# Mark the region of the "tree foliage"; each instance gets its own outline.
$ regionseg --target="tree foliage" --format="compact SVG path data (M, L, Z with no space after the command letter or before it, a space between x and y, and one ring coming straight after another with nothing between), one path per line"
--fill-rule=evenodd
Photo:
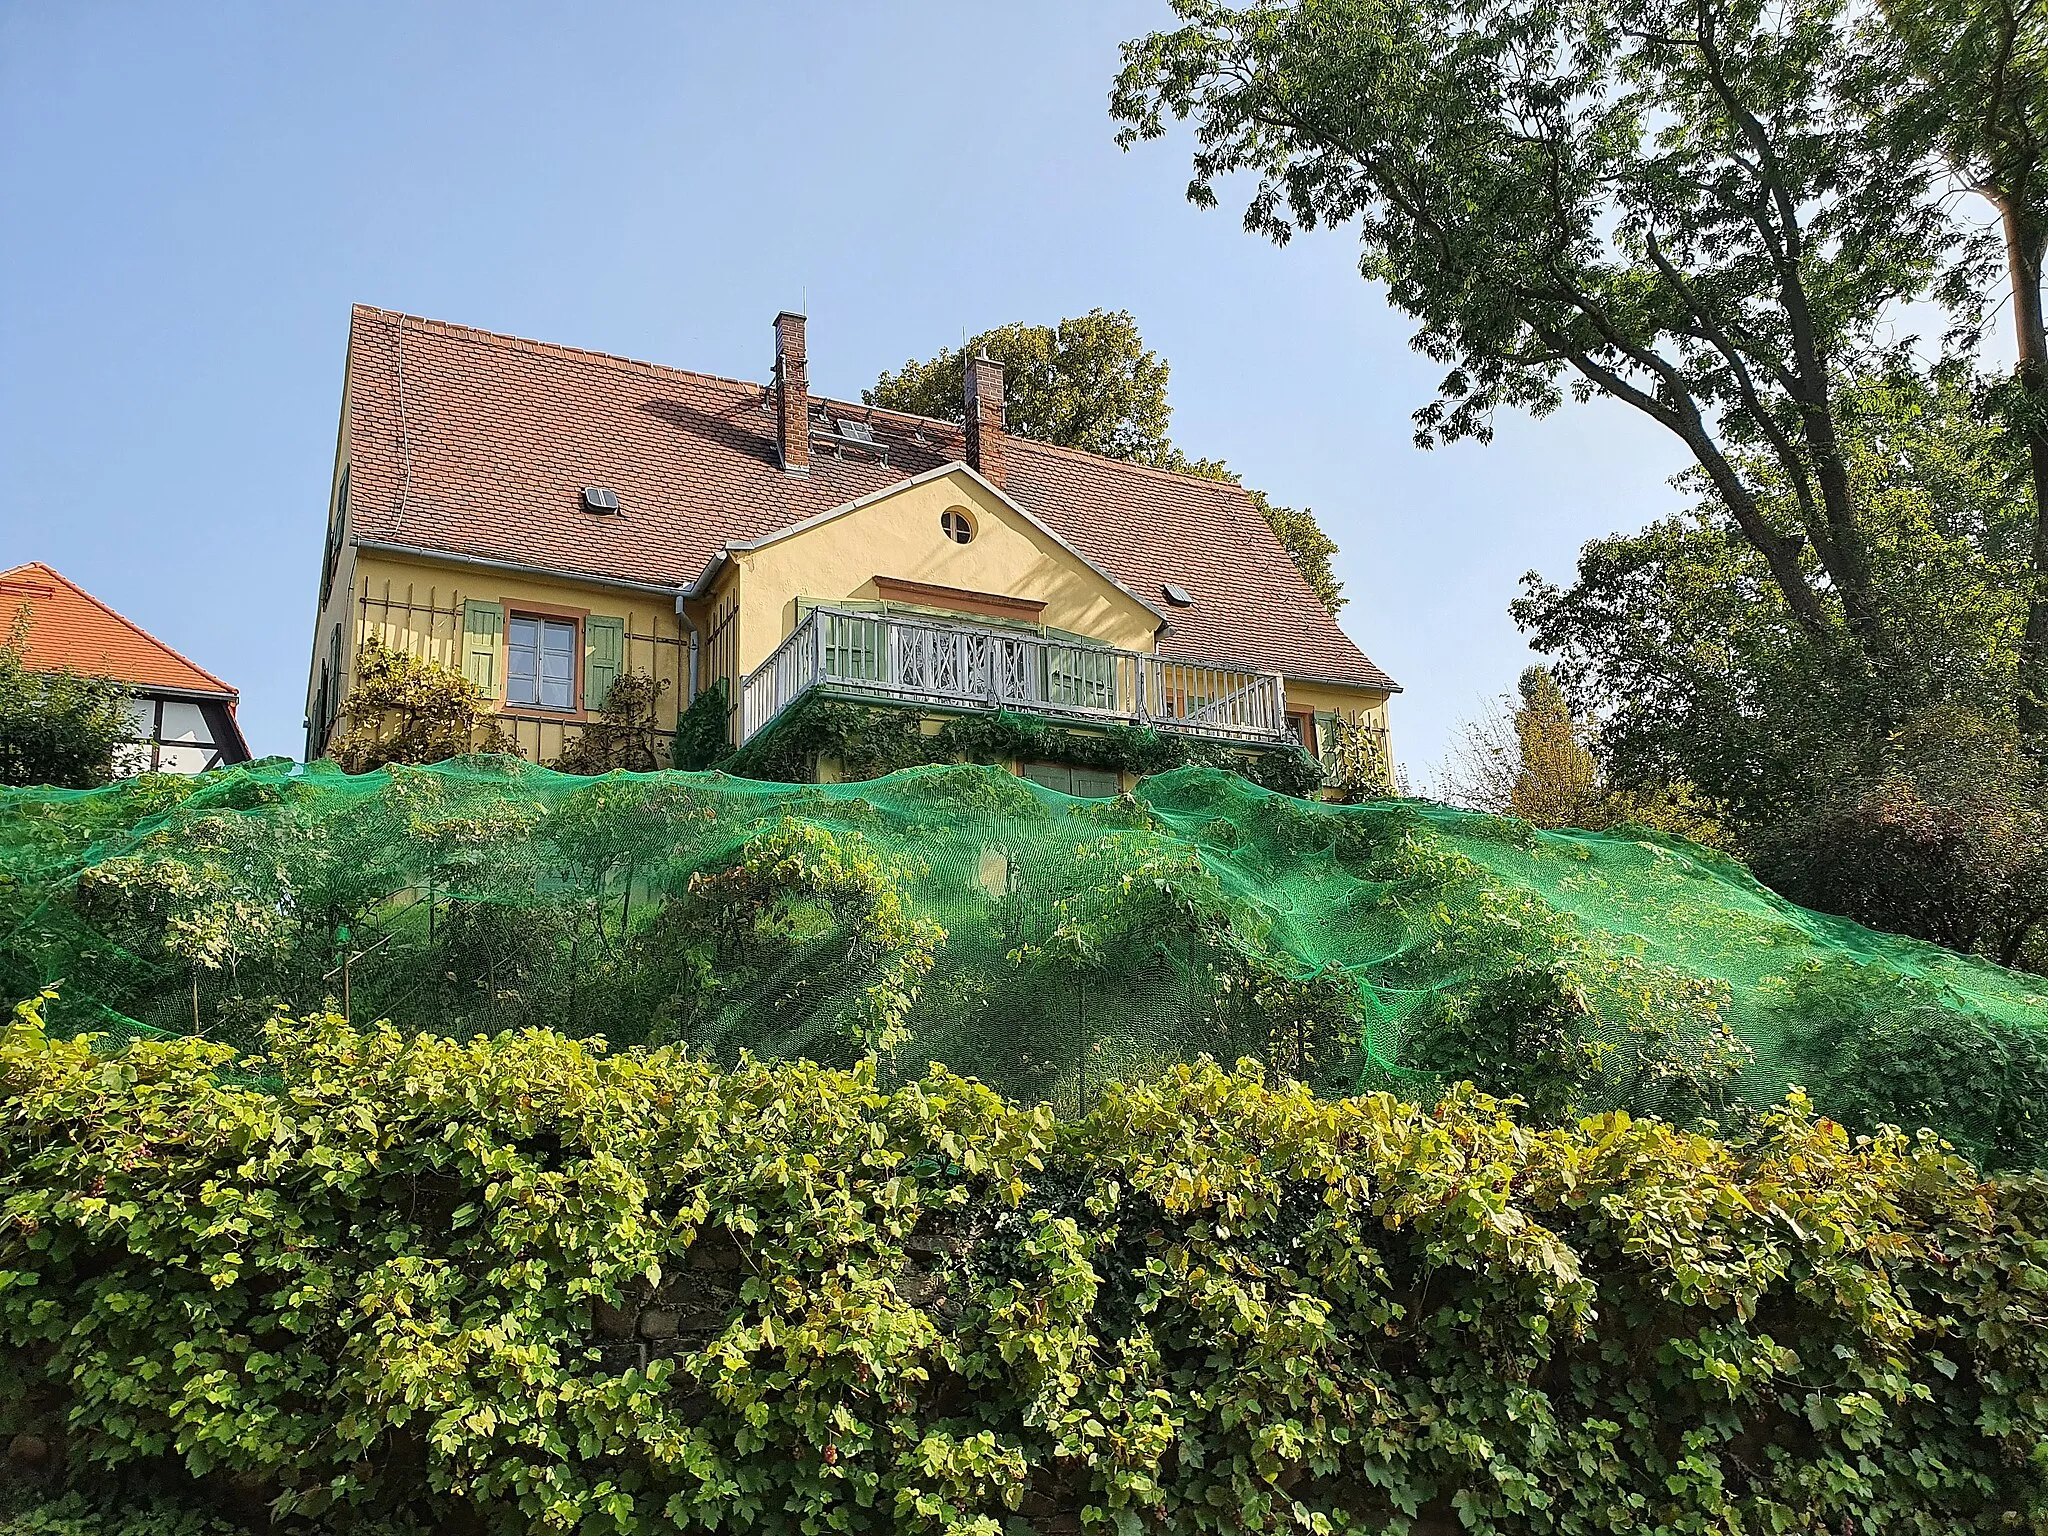
M911 360L895 373L884 373L862 398L868 404L940 420L961 421L964 411L964 359L985 354L1004 366L1006 430L1031 439L1241 485L1241 477L1221 460L1189 459L1169 439L1168 364L1145 346L1130 313L1097 310L1045 327L1018 322L981 333L927 361ZM1275 506L1263 492L1247 488L1248 496L1318 597L1334 615L1346 602L1331 562L1338 549L1316 522L1311 510Z
M551 765L558 771L589 775L621 770L644 772L668 766L657 746L659 734L658 703L670 684L640 673L623 672L614 680L597 719L588 722Z
M1516 711L1517 768L1506 809L1535 826L1550 828L1592 825L1601 795L1600 775L1588 742L1589 730L1576 718L1551 673L1541 666L1526 667L1517 685L1522 704Z
M984 354L1004 366L1006 429L1026 437L1108 457L1157 464L1169 453L1168 364L1145 345L1129 312L1096 310L1047 326L1014 322L979 334L927 361L908 361L895 373L885 373L862 396L867 404L940 420L961 421L964 409L964 359Z
M744 1062L728 1073L683 1052L616 1053L538 1030L464 1042L316 1019L274 1023L259 1060L198 1040L138 1044L115 1056L48 1037L30 1006L0 1042L0 1433L45 1500L15 1530L106 1536L115 1531L649 1532L697 1529L867 1532L1406 1530L1418 1536L1714 1531L1992 1533L2048 1526L2044 1192L2038 1181L1990 1181L1931 1141L1851 1139L1796 1098L1740 1147L1618 1114L1542 1131L1466 1089L1427 1109L1379 1096L1332 1102L1203 1063L1108 1092L1092 1115L1066 1122L940 1072L885 1093L869 1071Z
M1604 705L1598 745L1606 772L1621 793L1637 796L1688 783L1728 810L1733 841L1762 874L1795 900L1882 927L2030 965L2048 960L2032 943L2047 898L2035 831L2048 813L2048 787L2022 750L2017 711L2032 510L1998 406L1963 378L1930 380L1897 369L1843 392L1853 409L1846 450L1851 485L1869 517L1881 605L1902 641L1884 681L1886 704L1818 684L1825 663L1786 609L1754 554L1710 495L1685 515L1587 545L1569 588L1529 579L1514 612L1578 699Z
M2002 396L2006 417L2027 458L2032 507L2017 696L2019 726L2037 756L2048 748L2048 313L2044 313L2044 253L2048 253L2048 12L2030 0L1893 0L1882 7L1899 86L1890 99L1883 127L1907 149L1928 148L1945 160L1956 180L1988 201L2000 220L2017 362Z
M469 753L516 753L516 746L496 721L491 699L473 682L455 670L384 645L376 636L367 637L356 661L355 679L337 714L347 727L331 745L328 754L348 772L362 773L393 764L430 764Z
M1443 791L1454 803L1500 815L1511 815L1541 828L1600 830L1628 824L1731 853L1739 848L1720 808L1684 779L1626 788L1613 783L1598 761L1599 726L1593 718L1575 711L1547 667L1525 668L1518 685L1519 704L1504 697L1464 726L1446 761Z
M1853 691L1827 686L1827 656L1795 619L1758 554L1708 487L1687 513L1586 545L1569 586L1528 576L1512 612L1537 649L1554 655L1560 681L1581 710L1602 711L1601 755L1618 784L1641 787L1683 778L1757 826L1809 804L1817 787L1873 772L1891 734L1917 711L1965 709L1990 721L2011 720L2024 602L2030 510L1998 412L1965 374L1930 377L1900 367L1864 378L1840 392L1849 425L1843 444L1848 480L1870 534L1876 595L1888 628L1901 638L1884 675Z
M24 662L31 612L25 604L0 647L0 786L45 785L66 788L92 788L112 779L118 750L131 734L126 707L132 691L108 678L83 675L68 666L53 672L31 671Z
M1246 226L1284 243L1300 228L1356 226L1364 247L1360 268L1418 323L1413 345L1446 368L1436 399L1417 413L1418 443L1487 436L1501 406L1548 412L1568 396L1606 395L1639 411L1682 441L1790 617L1838 687L1856 692L1903 641L1878 592L1869 521L1849 482L1838 393L1843 378L1873 357L1899 303L1932 294L1961 302L1975 276L1925 156L1871 129L1870 110L1891 77L1844 2L1771 8L1738 0L1485 0L1449 7L1390 0L1247 6L1175 0L1182 26L1129 43L1112 99L1126 145L1192 117L1197 137L1191 200L1213 204L1219 180L1242 172L1254 179Z

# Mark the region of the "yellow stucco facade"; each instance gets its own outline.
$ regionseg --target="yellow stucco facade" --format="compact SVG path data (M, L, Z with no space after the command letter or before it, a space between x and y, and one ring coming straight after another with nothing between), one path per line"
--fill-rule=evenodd
M870 601L885 597L877 578L1043 602L1039 624L1108 645L1140 652L1152 651L1160 617L963 470L914 482L761 543L757 548L736 550L704 606L707 613L729 592L738 598L737 674L742 678L759 666L795 625L799 602ZM949 510L968 516L973 537L963 545L947 535L942 520Z
M687 636L669 591L641 591L543 573L512 571L439 560L431 556L351 549L320 616L327 656L316 654L308 707L309 722L320 720L322 663L340 682L327 687L329 730L335 707L354 677L354 663L366 639L462 671L485 688L497 702L499 719L526 758L550 763L596 711L594 664L607 630L618 636L620 670L644 674L664 685L656 720L663 732L672 732L688 686ZM571 682L571 707L556 710L516 704L507 699L509 625L524 616L574 625L576 675ZM315 725L310 733L323 747L328 733Z
M524 756L550 762L588 718L606 667L646 674L666 684L657 715L667 732L690 701L693 648L698 689L724 676L729 701L794 628L807 604L885 604L908 611L949 612L961 620L1019 624L1132 652L1154 652L1162 616L1088 563L966 469L955 465L748 546L729 548L703 591L678 607L674 591L355 545L343 535L318 617L308 690L309 752L324 748L366 637L465 672L490 691ZM571 707L543 709L506 700L508 625L520 616L573 624L578 650ZM1344 719L1385 731L1387 695L1380 691L1291 678L1284 684L1289 715ZM972 536L958 540L962 518Z

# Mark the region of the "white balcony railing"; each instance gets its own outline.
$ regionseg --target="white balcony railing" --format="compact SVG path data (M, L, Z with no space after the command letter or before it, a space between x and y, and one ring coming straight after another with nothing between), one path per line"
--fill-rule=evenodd
M1075 644L984 627L956 626L903 617L820 608L811 611L742 686L737 727L740 744L752 738L806 693L821 686L839 694L958 709L1002 709L1090 722L1141 725L1186 734L1267 744L1289 741L1282 682L1277 674L1172 661L1152 655Z

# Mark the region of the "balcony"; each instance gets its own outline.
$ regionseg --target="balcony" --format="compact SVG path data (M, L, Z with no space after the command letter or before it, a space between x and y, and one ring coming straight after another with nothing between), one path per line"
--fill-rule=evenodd
M1030 634L825 608L813 609L741 687L737 741L744 745L800 699L820 689L832 696L946 710L1005 710L1064 719L1079 724L1143 726L1192 736L1270 746L1290 743L1281 678L1277 674L1177 662L1147 654L1061 642Z

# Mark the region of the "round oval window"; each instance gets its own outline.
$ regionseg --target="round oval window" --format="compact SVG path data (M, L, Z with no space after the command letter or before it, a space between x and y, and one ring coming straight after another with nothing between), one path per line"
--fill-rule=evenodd
M942 514L941 527L946 536L954 542L965 545L975 537L975 526L971 514L961 508L949 508Z

